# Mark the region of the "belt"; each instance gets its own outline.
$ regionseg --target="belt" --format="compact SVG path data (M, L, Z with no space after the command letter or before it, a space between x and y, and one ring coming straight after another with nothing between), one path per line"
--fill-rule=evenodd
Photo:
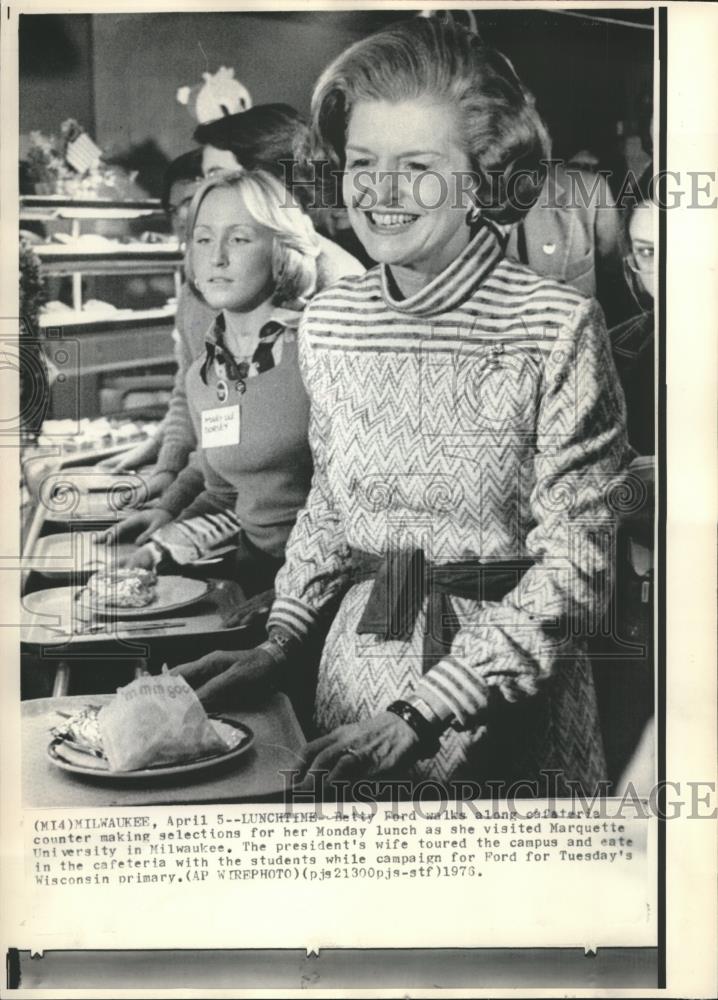
M418 613L427 597L426 625L423 647L423 670L427 670L448 653L460 624L451 603L451 595L478 601L499 601L516 586L524 574L534 563L533 559L487 562L475 559L439 564L429 563L422 549L393 550L381 556L353 549L350 574L351 584L374 578L374 583L356 631L360 634L374 634L385 640L408 640L413 633Z

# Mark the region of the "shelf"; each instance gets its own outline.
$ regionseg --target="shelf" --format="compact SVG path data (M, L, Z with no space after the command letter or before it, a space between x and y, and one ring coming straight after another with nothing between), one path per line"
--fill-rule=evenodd
M19 215L20 221L90 220L135 220L139 218L155 216L161 212L156 209L144 209L110 208L104 209L77 207L72 208L32 207L21 208Z
M106 324L105 328L94 326L87 331L76 328L65 328L59 343L49 336L44 342L44 348L51 357L57 348L76 340L76 348L64 347L70 354L68 369L63 368L66 382L78 377L126 370L130 371L136 368L163 365L176 365L175 350L173 336L173 324L168 317L168 321L152 324L125 325L118 329L116 324Z
M87 197L73 198L66 195L55 194L57 195L23 195L20 199L20 209L27 208L88 208L96 210L119 209L135 209L150 212L160 212L162 208L161 201L157 199L126 199L95 198Z
M109 244L97 248L87 247L73 248L69 243L35 244L32 249L42 261L72 261L93 263L97 260L108 259L114 260L121 259L144 261L155 259L168 260L181 263L183 256L176 241L165 243L145 243L141 242Z
M95 332L98 327L117 327L124 328L165 320L173 320L176 312L175 306L166 306L161 308L142 310L119 310L115 313L93 314L93 312L70 312L46 313L40 315L39 323L40 329L86 329Z
M45 335L44 348L50 360L62 369L51 387L52 414L59 417L74 417L77 412L100 413L103 376L156 368L174 368L176 364L173 334L176 307L172 305L140 310L124 309L82 310L84 278L91 276L146 276L158 274L172 274L176 296L181 288L183 256L176 238L154 243L142 242L132 235L125 243L80 233L84 220L131 220L162 213L160 200L129 200L67 197L63 195L23 196L20 205L20 219L47 221L70 220L71 233L52 242L32 244L39 261L42 277L70 277L72 281L72 310L44 313L38 324Z
M138 241L127 243L113 243L109 241L105 244L94 248L90 246L73 247L71 243L60 242L56 243L40 243L33 246L34 252L42 259L56 260L60 259L93 261L98 258L109 257L115 259L119 258L138 259L142 260L155 258L170 259L181 261L183 257L176 240L164 242L148 243Z
M93 256L72 254L46 256L38 254L41 260L41 272L42 276L99 275L106 275L170 273L179 270L183 261L182 255L176 252L157 254L128 254L104 252Z

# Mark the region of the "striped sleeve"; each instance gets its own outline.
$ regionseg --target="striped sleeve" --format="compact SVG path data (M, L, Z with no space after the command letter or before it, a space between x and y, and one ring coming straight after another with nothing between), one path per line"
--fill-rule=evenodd
M344 587L350 560L350 551L346 541L343 520L334 502L330 485L328 469L328 419L322 387L318 382L314 368L315 360L306 333L311 313L311 304L302 320L299 331L299 363L310 400L309 440L314 464L312 483L304 508L300 511L286 547L285 562L275 580L275 600L267 624L268 629L280 627L299 639L306 637L323 609Z
M602 313L594 300L586 300L577 309L547 357L537 423L534 484L530 497L531 519L526 538L527 553L536 561L512 591L497 604L475 604L464 613L450 653L424 675L413 692L444 718L452 716L467 728L485 721L489 697L497 694L512 703L535 694L552 675L574 639L594 629L611 596L613 556L621 499L627 495L626 466L630 455L625 432L625 406L612 358Z
M153 533L152 539L165 549L177 565L186 565L211 554L213 550L222 548L231 542L235 542L241 526L235 513L231 509L194 517L182 521L175 521L163 526Z

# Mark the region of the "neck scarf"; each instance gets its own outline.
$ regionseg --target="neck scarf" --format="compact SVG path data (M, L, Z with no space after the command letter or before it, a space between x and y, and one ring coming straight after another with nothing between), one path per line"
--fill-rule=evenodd
M243 390L246 386L246 380L252 374L260 374L273 368L275 364L273 350L274 345L284 331L285 325L276 320L271 320L262 326L259 335L259 343L251 358L240 360L234 357L227 347L225 339L226 327L224 315L220 312L215 319L206 342L206 356L200 371L200 376L206 386L208 367L213 364L221 365L224 369L227 379L235 383L237 387Z

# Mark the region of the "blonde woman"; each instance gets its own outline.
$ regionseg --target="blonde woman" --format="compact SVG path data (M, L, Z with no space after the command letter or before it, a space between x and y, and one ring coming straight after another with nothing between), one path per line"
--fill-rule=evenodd
M269 590L283 560L285 544L310 487L312 460L307 438L309 403L298 368L296 330L303 307L315 291L320 243L310 220L277 179L265 171L238 171L210 177L197 191L188 215L187 279L210 308L219 312L207 332L204 353L191 364L186 376L186 392L206 488L175 522L161 527L130 561L135 565L188 562L201 551L208 538L212 544L239 535L233 574L247 596Z

